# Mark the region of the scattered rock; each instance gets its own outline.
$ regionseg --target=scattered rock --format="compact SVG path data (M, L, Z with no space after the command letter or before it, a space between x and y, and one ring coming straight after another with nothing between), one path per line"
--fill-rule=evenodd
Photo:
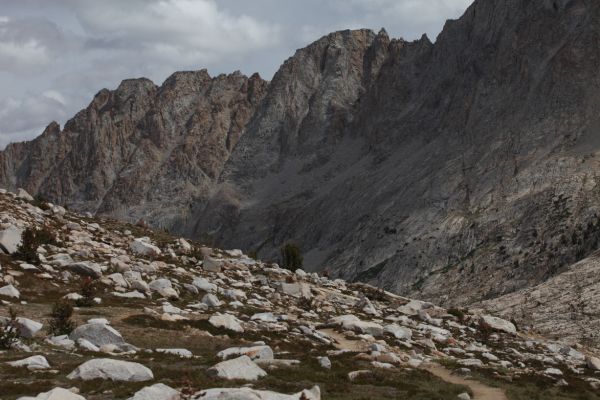
M230 314L217 314L209 317L209 323L217 328L222 328L236 332L243 333L244 329L241 324L241 321L234 316Z
M512 334L514 334L517 332L516 328L514 324L510 322L500 318L487 315L483 315L480 320L481 325L487 328Z
M319 365L323 368L327 369L331 369L332 365L330 359L327 357L318 357L317 360L318 358Z
M194 395L191 399L198 400L321 400L321 395L319 387L316 386L309 390L304 390L299 393L291 395L281 394L276 392L256 390L248 388L217 388L204 390Z
M227 359L231 357L237 357L243 355L248 356L251 360L262 359L273 359L274 355L273 351L270 346L262 345L264 346L240 347L235 347L226 349L216 354L222 359Z
M1 231L0 232L0 251L2 251L9 254L13 254L17 252L18 248L21 243L23 230L11 225L7 228Z
M289 283L281 282L279 284L279 288L282 293L293 297L300 298L312 298L312 294L310 288L308 284L301 282Z
M125 341L120 333L109 325L98 323L89 324L89 323L78 327L68 336L72 340L77 341L80 339L84 339L96 346L100 347L108 344L121 345L125 344Z
M50 391L38 394L36 397L24 396L26 397L19 397L18 400L86 400L84 397L72 392L69 390L61 388L55 388Z
M156 246L151 243L150 239L146 237L137 238L132 241L130 245L131 251L138 255L154 257L161 255L161 250Z
M100 278L102 275L102 267L95 263L88 261L78 262L72 263L67 266L68 269L73 272L83 276L88 276L94 278Z
M27 318L19 317L16 320L17 325L16 325L19 331L20 336L26 338L33 338L37 332L39 332L43 328L43 323L38 322Z
M41 370L50 368L49 364L45 357L40 355L36 355L17 361L7 362L7 364L13 367L26 367L29 371Z
M203 258L202 268L206 271L209 272L220 272L222 267L222 260L219 260L209 256Z
M215 295L211 293L207 293L202 299L201 302L209 307L217 307L221 306L221 302Z
M151 370L139 363L104 358L88 360L80 365L66 377L69 379L80 379L85 380L102 379L116 381L137 382L155 379Z
M8 297L13 298L20 298L20 294L19 290L15 288L12 284L10 284L0 288L0 296Z
M206 371L209 375L218 377L224 379L234 380L234 379L254 381L261 377L267 376L267 373L255 364L249 357L245 355L234 359L221 362L210 368Z
M128 400L180 400L180 395L178 391L162 383L158 383L151 386L146 387L136 392L134 396L129 398Z
M168 354L175 355L182 358L192 358L194 354L190 351L186 349L178 348L167 348L165 349L156 349L157 352L162 353Z

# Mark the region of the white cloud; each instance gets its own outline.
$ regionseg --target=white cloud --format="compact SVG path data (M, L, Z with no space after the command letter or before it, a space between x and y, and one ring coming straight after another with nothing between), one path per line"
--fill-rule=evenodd
M64 96L58 91L54 90L48 90L44 92L41 94L45 97L56 101L63 105L66 105L66 100Z
M247 53L276 44L279 30L278 25L265 23L247 15L236 16L220 10L216 2L211 0L155 0L142 2L134 0L126 2L114 2L112 7L103 2L88 3L77 8L77 15L83 27L96 40L88 42L91 47L97 46L102 48L108 44L113 50L119 49L135 53L143 53L154 58L172 59L179 56L185 62L209 60L215 61L229 54L238 52Z
M9 42L0 42L0 69L13 70L24 68L33 68L37 69L45 65L49 62L49 56L46 48L34 39L31 39L23 43Z
M0 100L0 149L12 141L31 139L40 134L48 123L54 120L61 120L67 118L67 109L61 97L60 93L51 91L41 94L30 94L21 98L7 97Z
M16 75L26 75L39 72L47 66L60 54L73 47L76 40L76 37L67 37L61 29L54 23L44 19L34 18L22 18L16 19L5 17L0 17L0 70L8 71Z

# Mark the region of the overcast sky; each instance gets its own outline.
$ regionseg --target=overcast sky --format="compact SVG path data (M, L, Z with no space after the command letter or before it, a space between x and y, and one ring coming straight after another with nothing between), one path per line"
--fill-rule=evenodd
M48 123L55 119L62 125L79 110L87 106L93 95L103 88L114 89L123 78L148 77L159 85L174 71L207 68L212 75L240 70L246 74L257 72L269 80L282 62L300 48L332 31L351 28L370 28L377 31L384 26L392 37L402 37L408 40L416 39L426 32L433 42L446 20L461 16L472 0L0 0L0 149L10 142L29 139L39 135Z

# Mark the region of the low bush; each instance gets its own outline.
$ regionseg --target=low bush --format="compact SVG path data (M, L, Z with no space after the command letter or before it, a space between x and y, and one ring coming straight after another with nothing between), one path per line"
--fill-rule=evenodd
M76 305L80 307L92 307L95 303L94 298L96 297L97 289L96 281L89 277L86 277L83 281L79 293L82 297L76 301Z
M10 307L9 312L10 318L4 323L0 323L0 349L5 350L10 349L15 342L17 342L19 337L17 321L17 315L15 311Z
M49 329L49 333L57 336L62 335L68 334L75 329L75 324L72 320L73 311L73 307L71 303L65 300L59 300L54 304L51 315L51 318L48 322Z
M39 258L37 252L37 248L42 245L56 245L56 240L53 234L48 229L44 228L40 229L28 228L23 233L21 243L17 249L17 251L14 255L15 258L30 263L39 263Z
M281 267L289 270L294 271L303 267L303 258L301 254L300 248L296 245L292 243L289 243L284 245L281 249Z

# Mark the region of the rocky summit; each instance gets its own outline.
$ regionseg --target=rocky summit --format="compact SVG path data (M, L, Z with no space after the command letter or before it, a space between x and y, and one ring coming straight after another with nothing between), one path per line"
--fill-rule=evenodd
M0 189L0 234L0 243L5 250L13 244L17 250L0 253L0 396L3 400L50 399L212 400L427 399L600 399L600 352L574 341L546 338L519 324L485 312L443 308L429 302L411 299L362 283L353 283L303 271L283 269L279 265L248 257L239 250L221 250L142 226L77 214L54 204L33 199L23 191L17 194Z

